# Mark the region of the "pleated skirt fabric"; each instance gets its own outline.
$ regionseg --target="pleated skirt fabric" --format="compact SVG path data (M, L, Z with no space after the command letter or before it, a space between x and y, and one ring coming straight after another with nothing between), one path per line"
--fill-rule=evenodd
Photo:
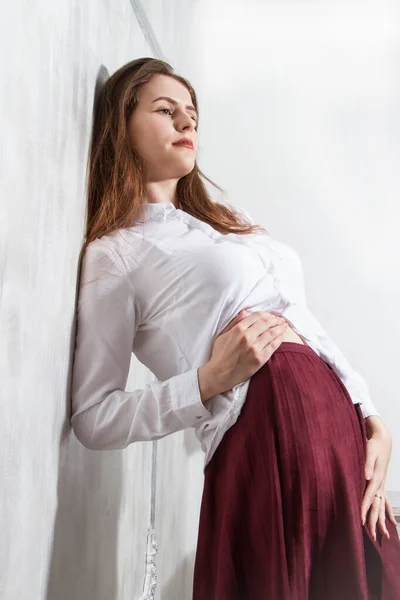
M390 541L376 527L376 543L365 526L361 525L361 503L367 483L365 479L366 429L360 406L354 405L347 390L335 371L308 346L284 341L267 362L251 379L244 405L237 421L225 434L205 470L195 562L192 600L400 600L400 541L395 526L386 518Z

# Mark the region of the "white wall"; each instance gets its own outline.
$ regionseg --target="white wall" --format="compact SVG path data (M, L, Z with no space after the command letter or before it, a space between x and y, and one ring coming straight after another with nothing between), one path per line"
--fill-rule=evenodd
M198 44L202 46L199 87L203 121L213 124L203 128L200 159L205 172L228 189L234 202L241 204L275 237L292 245L302 257L310 308L369 385L372 398L394 438L392 459L387 480L388 490L400 492L400 394L397 378L400 355L399 346L400 327L396 312L400 302L399 169L400 129L398 73L400 66L400 11L394 3L304 2L264 3L222 2L206 2L196 15Z
M0 597L9 600L130 600L142 594L147 527L150 521L151 443L134 444L124 451L92 452L80 446L69 427L69 387L73 344L78 257L83 237L85 202L84 181L95 81L135 57L155 55L154 38L175 68L193 82L200 100L200 167L275 236L296 248L303 259L310 308L370 385L371 395L395 439L387 488L400 494L399 396L397 378L399 324L395 316L399 298L398 178L394 177L399 148L398 86L399 31L395 5L373 4L284 2L280 3L190 2L186 0L150 0L142 3L153 29L151 39L136 18L139 2L36 2L34 6L18 0L9 6L0 31L3 73L0 91L2 135L0 144L1 170L0 272L1 290L1 427ZM191 429L157 442L156 534L159 543L157 600L190 599L201 492L203 455ZM127 390L145 385L151 375L134 357Z
M56 597L60 600L125 600L139 597L143 587L146 540L150 504L151 444L137 444L124 451L98 453L87 450L76 440L69 427L69 399L78 259L83 237L85 206L85 172L95 86L105 67L110 73L135 57L151 55L129 1L108 2L38 1L33 4L19 0L7 6L7 18L1 19L2 84L0 90L1 122L1 282L1 427L0 597L5 600L38 600ZM131 375L129 385L137 388L147 382L148 374L140 365Z

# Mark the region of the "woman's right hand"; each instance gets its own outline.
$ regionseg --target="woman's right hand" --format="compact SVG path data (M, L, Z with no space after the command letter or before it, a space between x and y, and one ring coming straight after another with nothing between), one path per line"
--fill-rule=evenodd
M289 324L284 320L267 311L261 311L245 316L245 308L221 331L214 342L210 360L199 369L200 388L203 402L215 394L230 390L233 386L246 380L250 377L264 365L283 341L283 335Z

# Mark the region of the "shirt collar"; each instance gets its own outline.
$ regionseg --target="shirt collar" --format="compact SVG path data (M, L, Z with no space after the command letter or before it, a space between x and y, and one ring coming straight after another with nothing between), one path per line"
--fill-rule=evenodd
M169 201L165 202L144 203L140 206L140 210L139 215L137 219L138 222L162 222L166 220L168 215L176 211L177 209L173 203Z

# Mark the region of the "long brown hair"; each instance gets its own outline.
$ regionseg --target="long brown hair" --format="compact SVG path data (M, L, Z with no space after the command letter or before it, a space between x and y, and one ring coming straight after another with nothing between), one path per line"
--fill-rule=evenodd
M95 101L92 134L88 156L87 183L88 201L86 223L86 238L83 251L90 242L117 229L127 228L133 225L139 214L141 199L145 195L144 166L142 160L132 147L128 137L127 122L138 102L138 93L141 87L157 74L168 75L183 84L190 93L192 102L198 115L199 111L195 91L187 79L174 73L172 66L159 59L145 57L131 61L117 70L103 85ZM176 195L176 204L178 208L207 223L223 234L230 233L245 234L266 230L258 225L251 225L223 204L212 200L201 178L205 179L220 191L225 191L201 172L196 161L193 170L178 180Z

